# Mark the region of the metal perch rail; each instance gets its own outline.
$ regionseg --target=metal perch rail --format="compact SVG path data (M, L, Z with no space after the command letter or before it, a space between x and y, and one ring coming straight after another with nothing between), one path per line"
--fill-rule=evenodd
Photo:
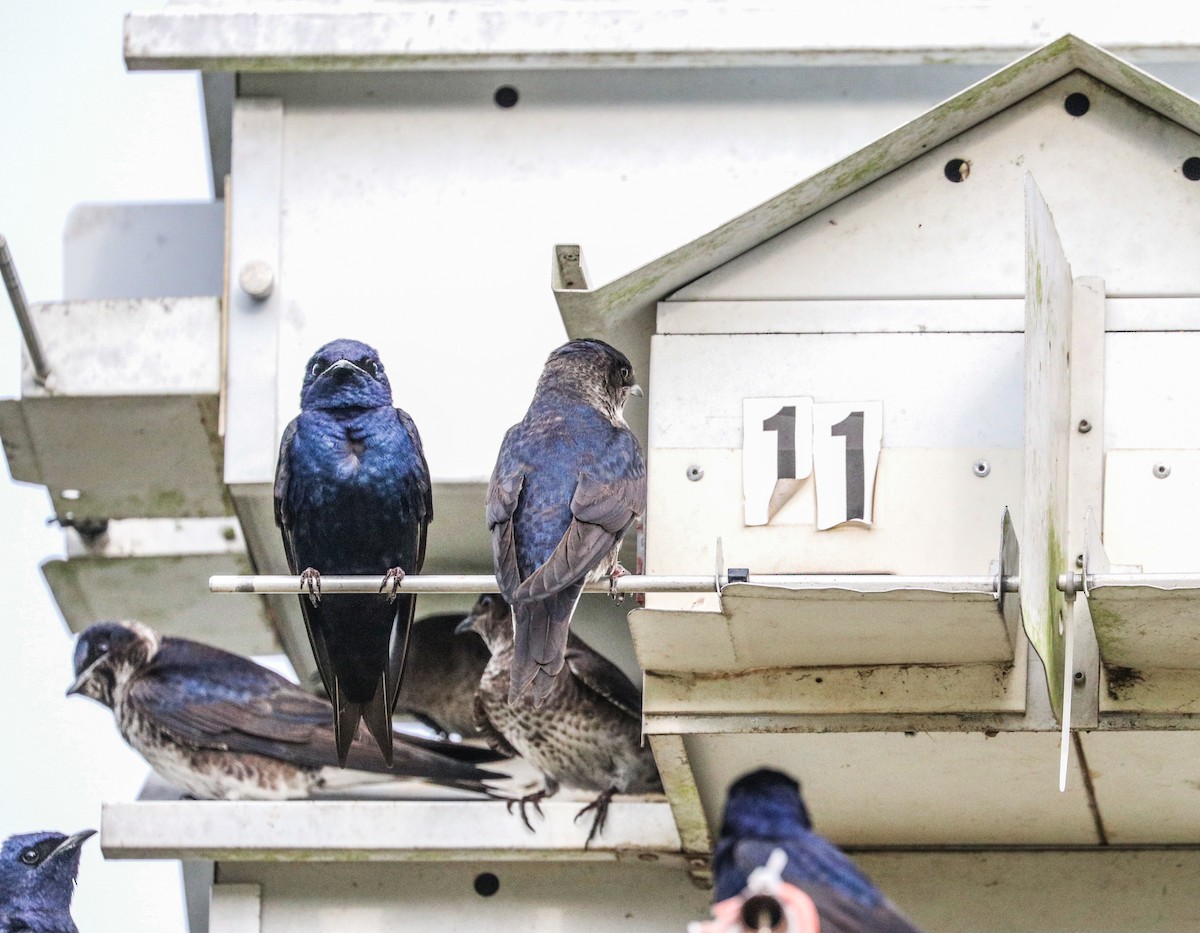
M1018 592L1017 576L1005 576L1002 581L995 575L967 576L920 576L837 574L757 574L731 569L723 573L706 575L625 575L612 581L602 580L586 584L585 592L620 594L656 593L716 593L729 583L745 583L803 590L844 589L862 593L879 593L900 590L921 590L943 593L960 593L998 596L1002 586L1004 592ZM499 591L497 581L493 575L411 575L406 576L396 589L400 592L422 593L472 594ZM301 592L298 575L263 575L251 576L217 575L209 578L209 590L214 593L293 594ZM321 577L321 594L378 593L383 576L379 574L370 576L329 575Z

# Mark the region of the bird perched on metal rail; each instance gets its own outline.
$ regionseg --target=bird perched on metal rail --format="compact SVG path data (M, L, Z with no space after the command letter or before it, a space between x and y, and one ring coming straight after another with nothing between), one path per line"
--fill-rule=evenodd
M78 933L70 911L79 864L82 844L96 832L88 829L69 836L56 832L40 832L10 836L0 846L0 932L27 930L35 933Z
M397 711L405 711L427 726L444 736L453 733L463 736L474 735L474 700L477 687L491 655L486 646L473 634L456 633L456 629L463 618L461 612L427 616L414 621L409 646L409 661L398 699Z
M802 890L815 904L822 933L919 933L919 929L909 922L839 848L814 831L797 782L783 773L769 769L761 769L742 777L729 788L720 835L714 854L714 902L719 903L742 894L752 871L767 864L772 852L780 849L788 858L782 870L782 880Z
M512 607L515 641L509 698L514 703L531 685L535 704L546 700L563 665L569 624L584 584L610 573L614 578L625 572L616 558L627 527L646 510L646 469L639 443L622 416L629 395L641 395L628 357L602 341L582 338L563 345L549 355L525 418L506 432L488 488L487 523L492 535L494 566L500 591Z
M122 736L163 778L194 797L210 799L290 799L361 784L411 777L447 787L489 794L484 781L506 777L479 767L500 757L484 748L396 733L393 766L386 767L365 736L351 743L344 758L350 769L339 770L330 704L247 658L187 639L166 637L135 621L94 623L80 634L74 653L76 679L66 693L85 695L111 708Z
M362 718L389 763L393 760L391 718L398 697L416 596L395 591L406 572L420 573L424 561L428 526L433 516L431 478L417 429L409 414L393 406L391 386L377 352L365 343L343 339L324 344L308 361L301 392L301 412L283 432L274 488L275 516L281 531L290 569L301 576L301 605L314 657L335 711L334 727L339 761L344 765ZM343 594L320 597L320 574L380 574L387 596Z
M510 672L515 648L509 606L498 596L484 595L460 626L460 631L477 631L492 654L476 694L476 729L495 750L521 756L543 774L544 789L518 801L525 825L532 830L526 811L527 804L537 810L539 801L557 792L560 784L598 793L597 798L579 812L577 819L590 811L595 813L585 849L603 829L609 803L615 793L661 793L662 786L651 750L641 742L641 694L621 670L572 633L567 636L564 670L552 681L544 703L537 705L528 694L509 701Z

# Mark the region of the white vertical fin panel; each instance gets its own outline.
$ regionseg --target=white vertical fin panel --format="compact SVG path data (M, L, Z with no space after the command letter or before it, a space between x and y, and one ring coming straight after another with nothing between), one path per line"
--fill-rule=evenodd
M1025 174L1026 251L1025 391L1023 527L1020 555L1021 603L1026 634L1046 668L1049 692L1055 716L1062 717L1064 700L1063 681L1066 629L1070 608L1056 585L1057 576L1066 571L1068 453L1070 406L1070 367L1072 275L1049 210L1031 174Z

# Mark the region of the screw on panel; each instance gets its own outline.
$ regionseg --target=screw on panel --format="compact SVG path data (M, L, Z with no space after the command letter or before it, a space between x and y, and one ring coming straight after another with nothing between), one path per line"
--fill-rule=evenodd
M1087 419L1083 419L1079 421L1077 428L1078 432L1085 434L1090 432L1092 428L1091 422Z
M239 284L242 290L255 301L264 301L272 294L274 286L274 275L272 269L266 262L259 260L253 260L246 263L242 268L239 274Z
M989 475L990 471L990 463L986 460L976 460L972 467L973 471L976 476L981 478Z
M704 474L703 468L698 465L692 465L687 468L686 475L689 481L696 482L703 478Z
M1200 180L1200 157L1193 156L1186 159L1182 164L1182 172L1185 178L1192 181L1196 181Z
M519 93L517 89L510 85L505 85L498 88L494 94L494 101L497 106L503 109L509 109L513 107L518 103L519 97Z
M1082 687L1086 682L1086 674L1081 670L1076 670L1073 675L1073 680L1076 687Z
M1161 479L1167 478L1171 472L1170 466L1164 463L1158 463L1153 466L1152 471L1153 474L1156 478Z
M474 878L474 889L476 893L483 897L490 897L497 893L500 887L500 882L497 876L490 872L483 872Z
M1084 554L1078 554L1075 560L1075 564L1077 569L1083 569L1084 565Z

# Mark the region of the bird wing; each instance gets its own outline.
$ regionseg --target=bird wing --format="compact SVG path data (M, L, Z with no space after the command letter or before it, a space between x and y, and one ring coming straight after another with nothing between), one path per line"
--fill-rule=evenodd
M297 419L293 419L286 427L281 440L274 484L274 513L276 525L281 529L288 565L292 573L299 573L300 569L296 565L295 553L291 531L291 517L288 513L287 504L287 493L290 480L290 464L291 446L297 430Z
M395 408L397 419L406 432L420 463L419 480L422 493L423 515L419 521L416 563L415 567L404 567L405 572L418 574L422 571L427 547L428 527L433 518L433 501L431 476L419 433L413 420L403 409ZM389 717L396 707L402 681L415 614L416 598L409 595L406 600L407 612L403 605L398 605L396 619L393 625L393 635L389 651L388 682L391 686L387 709Z
M487 713L481 698L477 692L474 698L473 720L477 733L482 737L489 747L498 753L510 758L519 757L519 752L513 747L499 730L495 727Z
M886 899L874 906L867 906L828 885L809 883L797 884L812 900L819 916L821 933L922 933Z
M597 567L606 554L610 553L631 521L643 511L646 495L646 474L603 479L585 472L580 474L570 505L572 519L564 535L546 561L516 588L510 602L543 599L579 582Z
M248 659L185 639L167 639L153 661L132 681L126 699L136 712L183 744L201 748L258 754L303 767L323 767L338 763L330 704ZM497 756L480 748L397 734L398 752L395 767L389 770L366 734L352 743L346 764L351 769L438 777L443 770L462 771L464 765L496 760Z
M274 486L274 511L276 523L280 529L289 568L293 574L300 574L305 568L298 566L292 528L292 518L288 506L288 487L290 480L290 463L293 441L297 432L299 417L291 421L285 429L281 442ZM300 600L302 615L318 671L327 694L331 697L335 695L333 676L334 665L325 639L321 633L321 608L302 596Z
M493 543L494 567L500 592L510 604L521 582L513 521L524 483L524 473L509 467L506 452L515 428L507 434L489 484L486 508L486 517Z
M572 674L588 688L608 701L631 718L640 722L642 706L641 693L620 668L585 644L580 638L569 636L567 649L565 654L566 662Z

